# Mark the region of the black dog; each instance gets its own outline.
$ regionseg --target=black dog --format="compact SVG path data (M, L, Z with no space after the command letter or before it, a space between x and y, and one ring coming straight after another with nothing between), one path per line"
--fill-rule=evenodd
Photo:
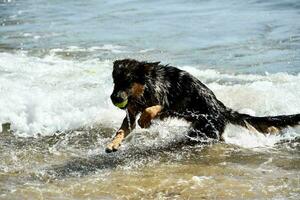
M137 121L142 128L148 128L155 117L165 118L163 117L178 117L183 118L191 123L192 128L189 134L192 137L199 136L222 140L222 134L224 131L226 124L230 123L243 126L264 133L276 132L287 126L291 126L298 125L300 121L300 114L268 117L256 117L245 114L241 114L227 107L215 97L212 91L192 75L184 71L174 67L161 65L159 62L152 63L146 62L141 62L131 59L126 59L122 60L115 60L113 68L113 73L114 89L111 98L112 102L117 106L123 109L128 109L128 113L129 119L125 118L120 129L116 134L112 142L107 146L106 151L110 152L118 149L123 139L135 128L136 120L136 116L141 113L140 119Z

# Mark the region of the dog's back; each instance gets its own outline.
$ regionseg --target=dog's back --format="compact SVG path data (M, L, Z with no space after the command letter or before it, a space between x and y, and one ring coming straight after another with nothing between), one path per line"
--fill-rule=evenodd
M145 94L146 98L155 99L155 103L159 103L164 108L164 112L161 113L162 116L174 116L183 118L191 122L194 129L204 132L208 137L218 138L223 132L227 123L231 123L249 128L253 128L264 133L276 131L287 126L291 126L298 125L300 121L300 114L292 115L257 117L239 113L227 107L220 101L216 97L213 92L196 78L187 72L171 66L165 66L157 64L152 67L145 85L149 90Z
M148 77L146 81L146 86L148 90L145 94L147 96L152 100L154 96L156 102L160 104L168 111L177 112L182 114L191 112L192 113L212 114L215 112L218 114L225 112L226 108L223 103L219 101L210 89L208 88L196 78L187 72L171 66L155 65L151 70ZM155 102L149 102L153 104Z

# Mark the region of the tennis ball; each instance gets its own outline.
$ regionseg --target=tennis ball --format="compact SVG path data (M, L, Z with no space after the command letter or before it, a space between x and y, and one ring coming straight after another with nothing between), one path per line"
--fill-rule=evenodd
M123 102L119 103L115 103L114 105L122 109L123 108L125 108L128 102L128 99L124 100Z

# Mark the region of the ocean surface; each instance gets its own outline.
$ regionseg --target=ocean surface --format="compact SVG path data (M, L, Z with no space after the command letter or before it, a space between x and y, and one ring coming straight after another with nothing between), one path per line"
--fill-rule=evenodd
M131 0L91 0L87 1L55 0L0 0L0 199L300 199L300 127L291 127L276 135L264 135L231 125L225 129L225 143L189 147L176 144L187 132L189 124L181 120L171 119L156 121L150 129L137 128L122 145L120 151L110 154L104 153L104 148L119 127L126 113L112 105L109 97L113 88L111 74L113 61L122 58L134 58L139 60L156 61L178 67L191 73L208 86L224 104L238 111L258 116L300 113L300 0L294 0L165 0L161 1Z

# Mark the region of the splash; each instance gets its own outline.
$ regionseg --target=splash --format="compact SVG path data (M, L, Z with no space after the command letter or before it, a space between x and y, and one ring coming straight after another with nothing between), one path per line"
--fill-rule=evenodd
M8 53L0 53L0 124L11 123L11 128L16 135L26 137L41 135L51 135L56 132L71 130L86 126L91 126L97 123L107 127L118 128L126 113L112 105L109 98L112 88L112 81L111 77L112 61L106 60L91 59L87 61L67 60L52 54L41 58L33 57L23 53L12 54ZM188 71L205 83L212 89L218 98L228 106L236 110L258 116L269 115L300 113L300 91L298 87L300 83L300 75L294 75L283 73L259 75L251 74L226 74L213 70L199 70L195 67L185 66L183 69ZM229 126L224 133L226 142L242 145L246 147L267 146L272 145L282 138L282 136L265 136L250 133L239 127ZM156 122L153 127L162 135L169 136L168 131L173 133L174 130L170 131L170 126L166 129L162 128L167 124ZM298 129L288 129L291 135L299 135ZM179 128L175 132L182 135L183 129ZM170 119L168 123L174 119Z

